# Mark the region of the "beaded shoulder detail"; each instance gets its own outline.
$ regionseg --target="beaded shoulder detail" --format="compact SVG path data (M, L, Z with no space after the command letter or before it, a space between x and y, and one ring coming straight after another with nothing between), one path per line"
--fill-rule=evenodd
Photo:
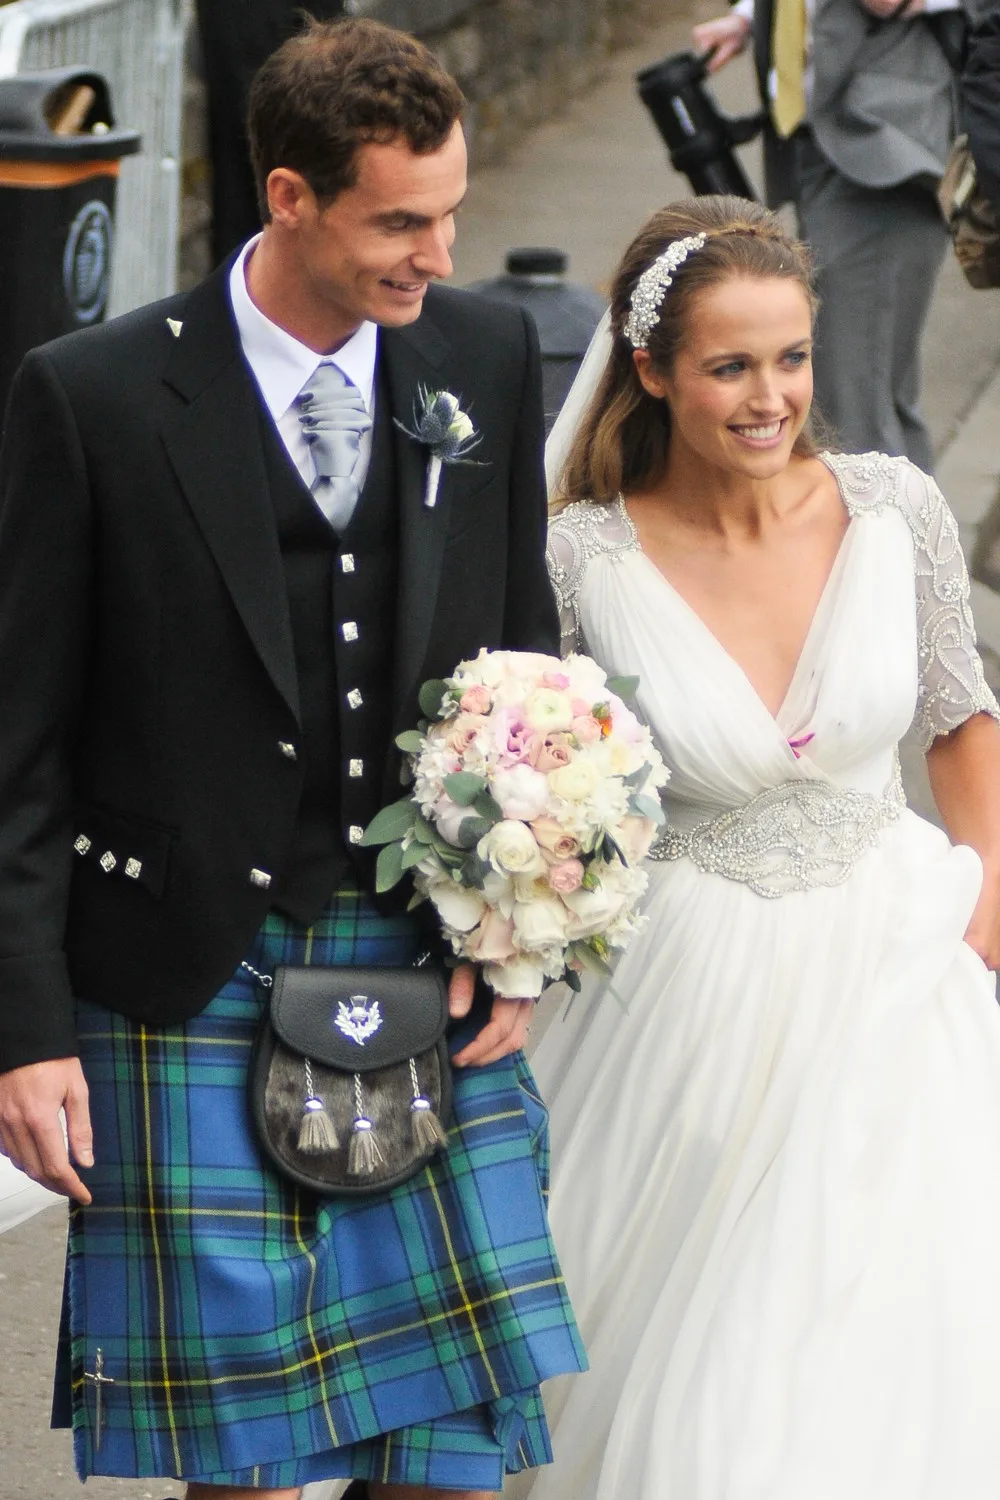
M918 641L919 695L913 730L923 748L928 748L936 736L950 732L975 714L983 711L1000 721L1000 706L985 681L971 605L971 588L956 520L936 482L906 459L870 453L861 455L821 455L838 482L846 506L851 515L880 513L890 506L897 509L909 527L913 540Z
M588 567L596 557L607 557L615 561L640 550L637 531L627 512L623 499L620 495L614 504L579 502L569 505L554 518L549 527L547 551L547 564L560 616L562 655L585 649L579 610L579 592Z

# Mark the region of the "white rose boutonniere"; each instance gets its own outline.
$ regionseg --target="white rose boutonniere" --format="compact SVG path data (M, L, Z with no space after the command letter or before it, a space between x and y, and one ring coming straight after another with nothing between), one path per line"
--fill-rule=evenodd
M414 405L412 430L395 418L395 423L406 435L428 449L428 462L425 482L424 505L432 509L436 503L443 464L462 464L475 465L479 462L467 457L483 441L469 415L462 409L459 398L447 391L432 391L421 385Z

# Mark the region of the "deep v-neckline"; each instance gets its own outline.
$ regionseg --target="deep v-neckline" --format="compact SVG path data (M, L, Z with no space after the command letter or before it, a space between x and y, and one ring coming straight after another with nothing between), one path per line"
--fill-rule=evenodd
M644 550L637 527L628 511L624 496L619 494L617 502L620 515L636 553L711 645L732 668L771 723L780 728L783 715L797 687L814 639L827 615L830 604L840 584L854 527L855 516L847 502L838 476L833 468L820 457L837 486L838 495L847 515L847 523L815 606L787 686L777 710L772 711L744 668L726 647L704 619Z

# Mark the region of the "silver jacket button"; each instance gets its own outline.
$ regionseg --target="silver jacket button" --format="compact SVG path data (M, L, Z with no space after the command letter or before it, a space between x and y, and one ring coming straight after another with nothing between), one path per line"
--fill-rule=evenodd
M364 773L364 761L361 759L349 759L349 776L354 779L361 778Z
M353 553L344 553L340 559L341 570L345 574L353 573L355 570L355 561Z
M356 710L362 706L364 700L361 692L357 688L353 688L346 694L346 700L349 706L352 710Z
M295 745L290 742L279 741L278 748L281 754L287 759L291 761L297 761L298 755Z
M356 621L346 621L341 625L341 630L344 641L349 643L357 641L359 637L359 630Z
M271 886L272 880L272 876L267 872L256 868L252 868L249 873L249 879L251 884L256 887L262 889L267 889Z
M92 841L85 835L82 834L75 839L73 847L75 851L80 855L86 855L92 846Z
M359 845L363 839L364 831L363 827L359 825L350 825L348 832L349 842L353 845Z
M117 859L111 850L107 850L101 856L99 862L105 873L110 873L117 867Z
M142 862L135 858L131 857L127 859L124 872L126 876L132 879L138 879L142 870Z

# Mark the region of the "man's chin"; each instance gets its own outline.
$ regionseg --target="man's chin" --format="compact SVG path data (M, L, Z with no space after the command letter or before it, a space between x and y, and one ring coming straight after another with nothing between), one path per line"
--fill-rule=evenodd
M384 327L403 326L416 320L421 314L428 284L423 284L418 291L410 293L396 290L388 286L380 288L381 294L378 300L378 307L373 319Z

